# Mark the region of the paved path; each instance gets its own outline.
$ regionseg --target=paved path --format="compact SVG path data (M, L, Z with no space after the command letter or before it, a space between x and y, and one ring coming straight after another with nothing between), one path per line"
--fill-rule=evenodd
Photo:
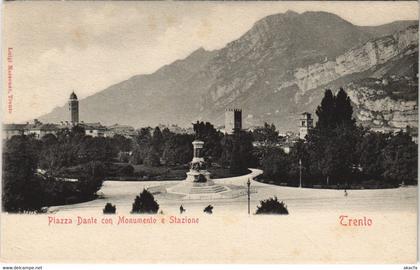
M251 208L254 212L260 200L275 196L280 200L284 200L290 212L337 211L367 211L386 212L398 210L416 211L417 187L407 187L392 189L364 190L349 190L346 198L342 190L313 189L276 186L262 183L252 180L250 185L258 191L251 195ZM88 202L70 205L51 207L50 211L54 212L83 211L90 211L101 212L103 207L108 201L116 205L118 213L129 213L135 197L145 188L158 185L175 185L180 181L105 181L99 192L100 198ZM179 201L174 199L170 200L157 195L156 199L164 212L177 213L181 204L190 212L201 211L206 205L211 204L214 206L214 211L233 212L241 212L245 213L247 210L247 200L246 196L233 199L222 199L210 202L204 201ZM243 176L221 179L215 179L215 182L233 185L238 185L245 186L248 179L253 178L262 173L262 171L257 169L251 169L251 173Z

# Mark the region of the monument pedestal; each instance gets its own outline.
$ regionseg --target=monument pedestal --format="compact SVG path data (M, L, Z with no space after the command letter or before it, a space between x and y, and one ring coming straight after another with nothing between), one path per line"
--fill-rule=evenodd
M229 199L246 195L246 189L237 187L233 188L223 184L215 183L210 177L210 173L206 169L206 164L202 155L202 150L204 142L195 140L197 141L193 141L194 152L193 159L190 163L190 169L187 173L187 178L174 186L164 188L164 190L159 190L159 193L177 195L174 197L180 198L183 200L208 200L206 201L217 199Z
M180 183L172 187L168 188L168 192L173 193L184 195L190 198L213 197L218 194L231 190L228 187L216 184L212 181L210 177L210 173L206 169L206 165L203 157L202 156L202 150L204 142L195 140L193 143L194 150L193 154L193 159L190 164L190 170L187 174L187 178Z
M203 183L208 182L212 182L210 176L210 172L209 172L206 170L194 171L196 170L189 170L191 171L187 172L187 178L184 180L190 182Z
M215 184L210 178L210 173L205 170L200 170L198 171L194 170L190 170L187 174L187 178L182 182L168 189L169 192L174 193L186 195L201 194L213 194L227 191L230 189L224 186Z

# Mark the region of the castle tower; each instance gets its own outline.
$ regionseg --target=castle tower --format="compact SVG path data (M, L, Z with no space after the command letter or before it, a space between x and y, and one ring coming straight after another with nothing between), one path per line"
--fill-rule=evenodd
M70 120L71 125L74 126L78 124L79 122L79 102L77 97L75 93L73 92L72 92L69 99L69 102Z
M302 113L300 118L299 119L299 138L305 140L306 135L310 132L308 131L313 128L313 120L310 113L305 112L303 113Z
M234 130L241 130L242 128L242 110L240 109L226 109L225 114L225 133L228 134L233 134Z

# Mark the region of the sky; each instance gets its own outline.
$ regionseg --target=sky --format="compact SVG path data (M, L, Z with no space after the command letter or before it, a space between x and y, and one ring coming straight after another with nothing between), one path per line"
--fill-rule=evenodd
M265 16L292 10L300 13L306 11L325 11L334 13L356 25L378 25L398 20L418 20L418 5L417 1L407 2L340 2L169 2L132 2L108 1L86 2L82 1L70 2L19 2L3 2L3 34L2 38L3 56L3 122L26 122L49 112L54 108L65 104L70 94L74 90L80 99L91 95L134 75L152 73L164 65L185 57L200 47L210 50L222 48L229 42L238 38L252 27L254 23ZM8 94L13 96L11 100L7 98Z

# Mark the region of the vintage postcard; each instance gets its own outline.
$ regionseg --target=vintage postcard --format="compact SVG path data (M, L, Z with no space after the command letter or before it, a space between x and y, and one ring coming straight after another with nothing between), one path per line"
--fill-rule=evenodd
M391 1L253 2L227 2L13 1L3 3L2 46L2 196L0 262L5 263L235 263L285 264L330 263L415 264L417 260L418 110L418 69L419 25L418 2Z

